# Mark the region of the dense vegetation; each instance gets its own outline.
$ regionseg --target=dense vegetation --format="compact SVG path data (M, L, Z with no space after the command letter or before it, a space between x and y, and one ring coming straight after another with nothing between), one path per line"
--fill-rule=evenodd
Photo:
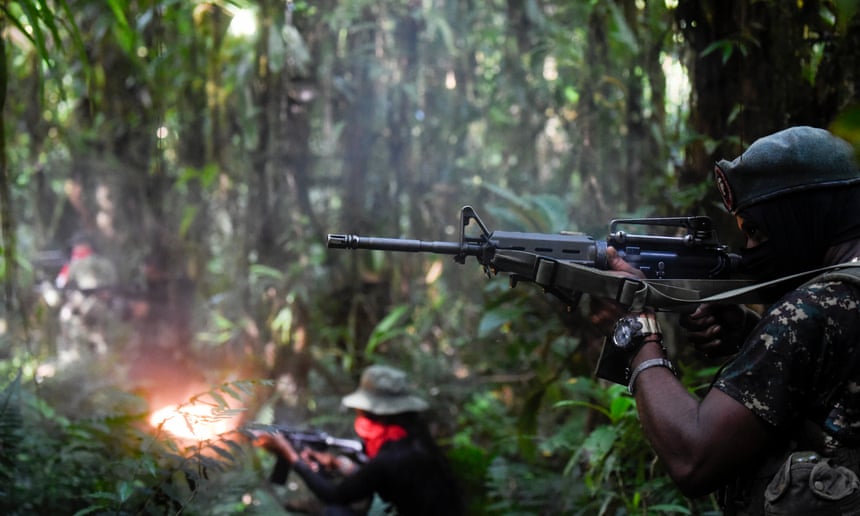
M734 156L755 138L790 125L827 126L860 146L860 20L853 0L497 1L10 0L0 8L0 107L0 228L4 300L0 317L0 507L5 514L168 513L216 514L271 513L292 495L266 484L271 458L249 447L246 436L230 430L254 423L288 423L348 434L350 421L337 405L369 363L388 363L404 369L432 404L433 429L454 463L476 514L706 513L716 511L713 499L686 500L674 489L639 432L633 401L621 388L592 380L591 373L602 336L589 321L587 298L573 311L528 284L511 289L503 278L486 279L472 259L460 266L447 257L327 250L325 234L347 232L451 241L457 237L459 207L471 204L492 229L547 232L574 230L602 237L611 217L710 214L719 225L724 242L737 245L709 179L714 160ZM57 364L56 345L63 332L60 309L45 301L45 282L52 283L70 238L82 230L95 237L120 278L108 290L111 305L125 305L141 294L142 264L154 256L179 291L192 336L166 347L152 324L117 315L106 330L108 349L93 358ZM227 425L207 439L183 439L150 420L155 401L181 404L190 422ZM172 357L157 396L129 388L142 350L169 347ZM692 391L706 384L715 367L674 344L673 352Z

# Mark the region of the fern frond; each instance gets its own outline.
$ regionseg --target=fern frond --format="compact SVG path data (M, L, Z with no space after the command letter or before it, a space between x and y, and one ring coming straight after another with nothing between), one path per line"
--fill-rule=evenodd
M23 421L20 404L21 371L19 371L15 379L5 387L0 395L0 466L0 473L3 481L7 480L6 476L10 474L14 463L15 451L20 443L22 438L21 430L23 425Z

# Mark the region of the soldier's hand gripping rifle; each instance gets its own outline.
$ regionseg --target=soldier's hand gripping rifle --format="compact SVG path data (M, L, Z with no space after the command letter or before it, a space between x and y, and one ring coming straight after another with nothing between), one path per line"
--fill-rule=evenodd
M362 236L351 234L328 234L327 241L328 248L421 252L453 255L455 262L465 263L467 257L474 256L489 276L499 273L509 274L512 286L521 281L534 282L572 307L577 304L583 292L615 300L634 309L650 306L659 309L691 309L696 303L730 290L742 288L752 283L738 274L739 256L729 253L726 246L719 243L710 219L704 216L659 218L618 219L611 221L607 239L601 240L579 233L548 234L489 230L471 206L463 206L460 215L459 241L446 242ZM625 260L644 273L645 279L622 277L608 270L607 246L613 246ZM623 225L632 225L674 228L683 234L672 236L631 234L617 229ZM758 302L758 292L752 290L746 297L732 296L732 302ZM466 229L473 224L479 229L478 235L468 235Z
M276 425L270 428L280 433L286 438L297 452L307 448L317 451L328 451L338 455L346 456L354 462L360 464L367 461L362 442L358 440L333 437L325 432L314 430L302 430L286 426ZM270 482L281 485L285 484L291 468L290 463L279 455L269 478Z

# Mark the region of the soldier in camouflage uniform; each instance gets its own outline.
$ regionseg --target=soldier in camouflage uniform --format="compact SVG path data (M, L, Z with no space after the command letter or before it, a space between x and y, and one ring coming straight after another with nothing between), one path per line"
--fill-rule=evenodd
M73 243L72 259L58 278L58 283L62 288L64 302L60 310L60 318L61 334L59 338L57 354L58 364L65 364L87 356L102 355L107 352L112 327L116 326L120 316L115 309L115 293L118 277L116 269L108 259L96 253L92 241L85 237L77 237Z
M692 397L676 377L663 347L659 328L643 333L626 351L631 371L629 389L636 399L643 430L674 481L688 496L701 496L720 489L726 514L860 514L860 325L860 275L857 268L844 267L843 272L807 277L779 284L781 297L759 317L742 307L702 306L684 319L692 344L709 355L733 355L702 400ZM714 173L722 198L748 240L741 261L748 273L765 280L858 260L860 253L860 175L852 146L825 130L797 126L757 140L735 161L720 160ZM638 272L613 253L612 268L632 275Z

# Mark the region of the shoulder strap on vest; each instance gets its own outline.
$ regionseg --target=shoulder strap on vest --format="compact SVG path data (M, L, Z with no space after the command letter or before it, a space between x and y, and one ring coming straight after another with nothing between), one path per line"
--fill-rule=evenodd
M806 284L823 281L841 281L855 284L860 286L860 262L850 262L845 264L841 264L834 269L826 271L808 281Z

